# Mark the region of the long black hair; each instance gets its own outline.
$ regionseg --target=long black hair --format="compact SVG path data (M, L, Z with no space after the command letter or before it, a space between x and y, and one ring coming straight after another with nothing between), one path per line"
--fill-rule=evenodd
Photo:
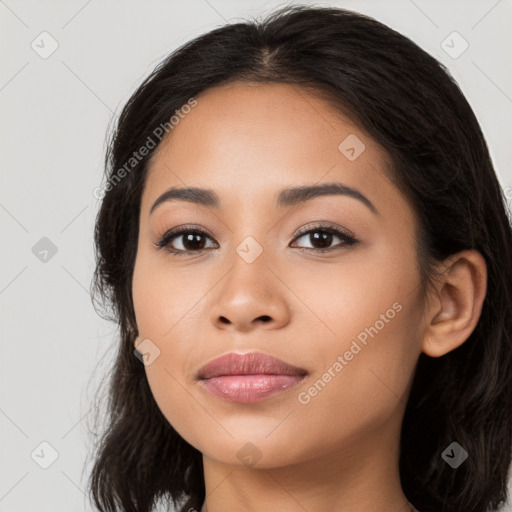
M254 20L222 26L190 41L165 58L143 82L123 108L109 142L105 162L105 181L95 227L96 268L91 289L99 314L117 323L119 334L116 358L109 381L106 426L97 447L88 487L98 510L150 512L157 503L172 503L184 512L191 508L199 510L205 498L202 454L175 431L158 408L149 388L143 365L134 355L134 339L138 335L131 292L131 285L137 246L141 196L149 160L156 148L134 161L132 155L151 140L158 143L163 126L170 130L170 119L203 90L234 81L289 83L302 86L326 98L387 150L392 164L389 175L414 207L419 230L417 243L422 282L432 284L434 263L463 249L477 249L485 259L488 277L487 292L478 324L464 344L440 358L420 354L402 425L399 467L403 493L422 512L483 512L499 507L507 498L507 478L512 456L512 229L505 196L499 185L484 137L472 109L448 69L406 37L370 17L338 8L295 5L276 10L262 21ZM442 459L441 454L455 440L470 454L466 461L455 470Z

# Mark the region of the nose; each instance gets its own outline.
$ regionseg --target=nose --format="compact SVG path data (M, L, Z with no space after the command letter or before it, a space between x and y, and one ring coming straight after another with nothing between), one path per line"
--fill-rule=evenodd
M250 264L237 254L234 258L232 267L214 290L211 311L211 321L218 329L229 329L241 332L249 332L257 328L272 329L281 328L289 322L290 310L286 295L286 289L275 276L275 268L273 272L268 266L264 252Z

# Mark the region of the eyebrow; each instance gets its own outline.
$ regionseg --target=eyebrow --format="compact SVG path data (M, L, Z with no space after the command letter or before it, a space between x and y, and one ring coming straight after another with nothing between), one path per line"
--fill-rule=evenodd
M379 214L378 210L369 199L356 189L340 183L334 182L318 185L302 186L284 189L279 192L277 199L277 205L280 207L290 207L310 200L321 196L338 195L347 196L357 199L370 209L375 214ZM194 187L181 188L175 187L171 187L156 199L150 210L150 216L161 203L172 201L181 200L208 207L219 208L221 203L219 197L213 190Z

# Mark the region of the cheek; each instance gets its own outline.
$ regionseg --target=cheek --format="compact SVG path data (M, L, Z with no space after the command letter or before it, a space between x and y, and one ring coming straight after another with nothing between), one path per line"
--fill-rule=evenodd
M167 338L176 324L183 318L187 321L187 317L192 311L193 306L203 294L201 285L202 283L194 279L192 267L178 269L166 263L166 254L153 254L148 250L141 250L138 254L134 269L132 284L132 292L136 319L140 335L149 338Z
M415 299L415 293L418 289L419 279L412 254L392 254L391 249L383 246L370 251L355 253L332 265L316 264L314 271L302 265L297 267L283 268L281 274L285 283L292 283L293 295L289 300L293 305L293 322L298 325L297 332L307 332L313 345L315 339L326 340L328 346L341 349L360 334L361 341L370 336L367 330L375 334L375 327L381 338L386 338L386 332L390 334L388 343L399 343L398 338L390 335L404 317L409 316L410 312L398 312ZM323 342L320 347L327 346Z
M362 260L356 265L339 266L336 272L326 267L319 269L312 278L295 281L294 291L309 308L301 315L299 331L308 335L311 345L315 346L316 379L311 388L305 388L304 402L309 401L319 411L325 408L341 421L346 422L347 411L355 412L362 418L382 418L398 405L398 401L408 386L420 349L418 337L420 318L419 276L416 272L414 254L387 254L379 250L380 261Z
M322 431L320 446L333 446L349 439L355 442L382 430L383 426L393 424L397 418L396 414L405 407L412 374L419 352L415 347L410 328L411 318L416 314L412 303L394 294L381 302L369 303L368 297L362 310L353 309L348 320L338 319L338 324L332 324L338 336L319 340L316 356L321 363L317 365L315 373L306 385L299 390L297 412L294 416L296 423L306 425L309 431Z
M190 443L196 445L200 440L194 426L197 422L197 418L204 414L204 410L194 407L195 402L190 393L191 377L187 370L198 366L194 356L194 345L197 350L197 327L198 323L197 312L201 305L200 298L205 295L190 271L184 268L177 270L165 264L165 259L146 253L142 250L138 253L132 281L132 292L136 319L140 337L150 339L158 349L158 355L151 364L145 366L146 377L155 401L167 420L180 435Z

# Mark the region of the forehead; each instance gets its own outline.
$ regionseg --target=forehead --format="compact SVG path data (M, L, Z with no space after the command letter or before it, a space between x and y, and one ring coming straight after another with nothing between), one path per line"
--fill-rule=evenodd
M249 201L276 196L276 190L292 186L335 181L364 191L365 196L376 198L388 194L399 200L400 193L389 180L387 168L390 162L385 150L349 119L331 106L328 101L319 98L297 85L266 83L235 83L209 89L196 96L197 105L182 117L160 144L150 162L143 199L143 209L148 213L154 200L168 188L194 186L214 189L221 198L221 203Z

